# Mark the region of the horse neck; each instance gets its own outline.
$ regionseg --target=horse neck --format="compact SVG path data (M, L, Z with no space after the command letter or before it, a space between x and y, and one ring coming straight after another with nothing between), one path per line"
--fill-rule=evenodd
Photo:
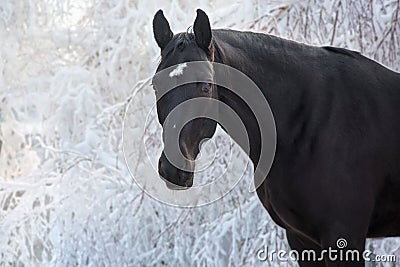
M261 136L255 116L243 100L231 91L220 87L218 90L218 96L219 100L229 106L239 116L245 127L249 138L250 151L249 151L248 155L254 164L256 165L260 156L261 149ZM240 133L231 132L233 133L229 133L232 138L247 152L246 149L247 143L240 143L244 140L238 136L235 135Z
M229 106L240 118L244 125L249 138L250 151L246 151L248 154L254 165L256 165L260 156L261 140L261 135L258 126L256 118L253 113L244 100L232 91L227 89L223 87L218 87L218 99L222 102ZM239 68L240 63L225 56L229 52L224 50L224 45L220 41L218 45L214 40L214 52L215 62L227 65L239 70L244 73L247 74L243 69ZM246 144L241 144L241 138L235 138L235 133L230 133L230 136L245 150Z
M282 39L259 34L260 35L236 32L231 33L223 32L216 36L213 42L214 48L215 62L228 65L242 72L255 82L262 92L271 108L274 115L278 136L278 144L281 148L290 147L291 140L294 138L292 128L295 123L292 123L293 114L302 112L301 99L305 97L305 91L301 89L300 83L292 73L298 66L290 66L289 62L297 62L294 54L298 48L294 43L287 43ZM249 158L257 165L261 149L261 137L257 121L255 117L250 109L243 100L231 91L223 88L218 88L218 94L219 100L230 106L242 120L249 136L250 148ZM299 90L292 90L295 86L289 87L283 84L287 83L299 84ZM227 34L237 35L226 38ZM293 79L289 81L282 82L283 79ZM230 136L236 141L235 136ZM250 38L245 36L250 34ZM250 40L254 38L257 40Z

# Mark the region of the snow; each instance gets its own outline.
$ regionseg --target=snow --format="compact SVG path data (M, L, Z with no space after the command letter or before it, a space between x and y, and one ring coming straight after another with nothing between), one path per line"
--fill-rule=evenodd
M209 14L213 27L264 32L315 45L334 45L357 50L395 70L400 71L400 63L398 1L388 0L367 2L318 0L304 1L241 1L205 0L161 2L155 0L143 1L90 0L84 1L71 0L61 5L53 0L39 1L0 1L0 158L0 265L33 266L185 266L193 265L212 266L281 266L277 261L261 262L256 257L257 250L267 246L271 249L288 249L284 231L273 223L255 195L248 192L247 184L251 176L251 167L246 170L244 179L230 194L212 204L198 208L181 209L163 204L144 194L136 184L132 184L130 175L124 161L122 133L125 106L133 93L138 91L134 108L135 119L129 123L131 136L126 137L139 160L147 153L155 163L162 147L160 128L154 112L149 115L143 112L145 106L154 105L154 92L147 82L155 70L160 57L158 48L153 38L151 21L156 11L162 8L174 32L185 31L194 21L196 8L201 8ZM245 163L249 160L232 145L229 139L220 129L213 138L215 146L202 146L202 155L216 155L210 167L196 175L194 183L201 184L214 179L226 170L227 159L233 157L237 163ZM398 238L368 240L367 247L377 253L400 254L400 242ZM143 142L151 149L143 151L137 145L143 141L140 130L145 120L149 122ZM139 165L137 170L146 175L145 166ZM296 266L292 261L286 266Z
M181 63L183 64L178 64L176 68L172 70L169 74L169 77L178 77L183 75L183 69L187 67L187 63Z

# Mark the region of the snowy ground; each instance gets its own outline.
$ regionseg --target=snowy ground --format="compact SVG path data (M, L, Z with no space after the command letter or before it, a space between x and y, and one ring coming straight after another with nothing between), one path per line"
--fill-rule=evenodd
M241 1L195 0L190 2L175 0L162 4L157 1L70 0L63 3L54 0L34 1L5 1L0 1L0 176L0 266L155 266L229 266L295 266L293 262L284 263L275 261L260 262L256 256L257 250L267 246L271 249L288 249L283 231L272 222L255 195L247 192L246 182L240 184L227 196L211 205L193 209L174 208L158 202L144 194L132 181L123 159L121 138L124 107L135 86L153 74L159 59L157 46L153 38L151 22L156 10L163 8L174 32L186 30L193 22L196 8L201 7L209 14L213 27L260 31L315 45L334 45L357 50L395 70L400 71L400 16L398 0L366 1L329 1L325 0L297 1ZM370 240L366 246L376 253L400 254L400 240L394 239ZM229 147L227 135L220 133L215 139L219 145ZM146 136L156 148L160 145L156 132ZM223 168L224 161L220 160L214 167ZM238 161L247 161L243 155L236 155Z

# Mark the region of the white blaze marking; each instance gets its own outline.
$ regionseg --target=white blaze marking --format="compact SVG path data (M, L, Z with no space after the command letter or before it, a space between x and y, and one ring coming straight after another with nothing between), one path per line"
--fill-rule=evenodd
M184 63L180 64L173 70L169 73L169 77L173 77L180 76L183 74L183 70L186 66L187 68L187 63Z

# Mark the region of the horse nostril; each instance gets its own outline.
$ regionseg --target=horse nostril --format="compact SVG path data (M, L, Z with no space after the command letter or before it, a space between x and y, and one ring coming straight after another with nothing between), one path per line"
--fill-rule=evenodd
M161 159L159 160L158 169L159 175L165 180L172 182L178 179L177 175L177 171L176 168L171 165L166 159Z
M158 166L158 172L159 174L162 179L167 180L171 179L170 174L168 171L168 169L164 161L162 160L160 160Z
M158 171L160 175L160 176L164 177L164 169L163 165L164 165L161 160L160 160L158 164Z

